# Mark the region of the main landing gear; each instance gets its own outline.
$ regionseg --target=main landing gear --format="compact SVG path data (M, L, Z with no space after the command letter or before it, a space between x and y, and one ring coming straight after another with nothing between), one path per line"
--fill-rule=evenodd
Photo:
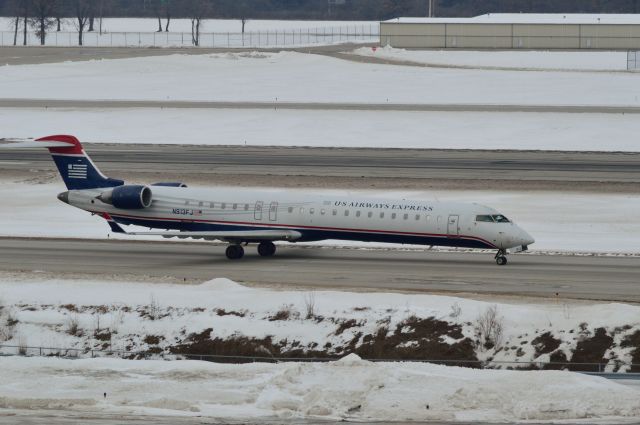
M503 266L507 264L506 250L502 249L499 249L494 258L498 266Z
M226 254L227 258L232 260L241 259L244 255L244 249L241 245L237 244L232 244L234 245L229 245L226 250Z
M272 256L274 255L276 251L276 247L274 243L269 241L260 242L257 248L258 253L260 256L267 257Z
M257 250L259 255L263 257L269 257L274 255L276 251L276 247L274 243L269 241L265 241L258 244ZM244 255L244 248L239 244L232 244L227 247L226 251L226 255L228 259L233 260L241 259Z

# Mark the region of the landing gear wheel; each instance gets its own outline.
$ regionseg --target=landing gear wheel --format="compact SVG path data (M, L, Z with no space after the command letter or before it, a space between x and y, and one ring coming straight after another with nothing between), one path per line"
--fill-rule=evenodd
M276 247L273 242L267 241L266 242L262 242L258 245L257 249L260 256L266 257L274 255L276 251Z
M506 252L507 251L503 249L499 249L494 258L497 264L497 265L502 266L507 264Z
M242 246L238 245L229 245L226 250L226 254L227 258L233 260L237 259L241 259L244 255L244 250Z

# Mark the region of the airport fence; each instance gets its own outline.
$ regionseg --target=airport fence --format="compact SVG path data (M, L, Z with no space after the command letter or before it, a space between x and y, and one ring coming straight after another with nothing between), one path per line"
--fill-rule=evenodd
M346 26L245 32L220 32L200 33L199 47L206 48L259 48L300 47L318 45L327 45L345 43L364 43L379 42L379 26L374 24ZM191 32L86 32L83 36L83 47L195 47ZM61 32L48 32L44 46L67 47L79 46L78 32ZM0 36L0 46L13 46L14 33L10 31L1 31ZM29 32L27 42L28 46L40 46L40 40L35 33ZM18 34L17 46L21 46L23 41L22 34Z
M166 353L160 350L143 351L109 350L30 346L18 345L0 345L0 356L57 357L70 359L112 357L127 359L198 360L220 363L260 363L303 362L326 362L338 360L343 357L330 356L326 357L292 357L252 356L182 353ZM640 380L640 364L633 364L618 362L613 365L609 363L540 362L456 360L418 359L376 358L363 358L363 360L374 362L414 362L482 369L533 370L569 370L577 372L598 373L603 373L619 375L628 375ZM625 369L631 373L618 372Z
M627 54L627 70L640 70L640 51L628 51Z

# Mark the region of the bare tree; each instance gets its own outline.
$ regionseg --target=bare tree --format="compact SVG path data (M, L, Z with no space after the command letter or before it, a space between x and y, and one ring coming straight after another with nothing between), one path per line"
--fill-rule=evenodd
M89 15L88 19L89 25L88 32L93 32L94 30L94 24L96 12L96 0L88 0L89 6Z
M165 13L166 20L165 33L169 31L170 20L171 22L172 7L171 0L163 0Z
M57 13L58 3L56 0L32 0L33 17L31 20L31 26L36 29L36 34L40 39L40 44L45 46L46 38L46 34L56 21L54 17Z
M163 1L161 0L154 0L153 5L153 9L155 14L158 21L158 28L157 32L162 32L163 30L161 20L162 14L162 5Z
M78 42L79 46L83 46L83 34L87 23L89 18L91 3L92 0L74 0L74 10L76 22L76 26L78 31Z
M200 45L200 31L201 21L211 13L211 4L210 0L187 0L187 9L189 18L191 21L191 27L192 43L195 47Z

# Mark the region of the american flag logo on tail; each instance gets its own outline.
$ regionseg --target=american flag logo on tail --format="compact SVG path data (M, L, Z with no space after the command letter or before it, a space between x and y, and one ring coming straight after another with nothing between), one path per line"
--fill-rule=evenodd
M68 167L68 177L72 179L87 179L87 165L85 164L69 164Z

